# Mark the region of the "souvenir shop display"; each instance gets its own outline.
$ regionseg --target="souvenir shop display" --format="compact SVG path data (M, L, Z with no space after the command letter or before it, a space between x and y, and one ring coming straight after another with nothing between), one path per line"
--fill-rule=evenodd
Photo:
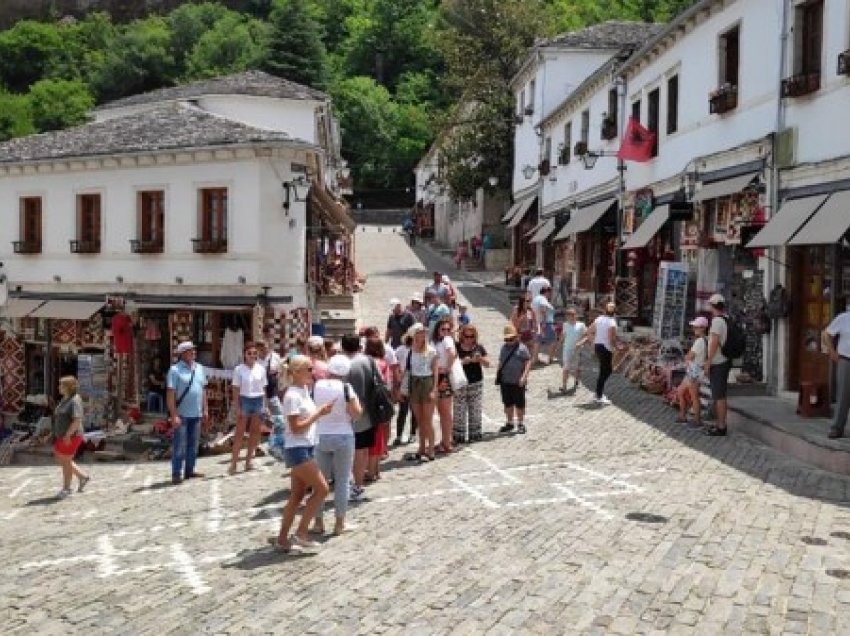
M659 265L653 320L653 331L656 337L662 340L675 339L681 339L685 332L686 304L687 299L689 274L687 265L683 263L662 261Z

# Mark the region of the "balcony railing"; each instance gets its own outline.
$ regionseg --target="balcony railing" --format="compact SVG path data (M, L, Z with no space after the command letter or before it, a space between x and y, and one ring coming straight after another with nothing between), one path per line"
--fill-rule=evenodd
M783 80L781 86L781 95L783 98L790 97L798 97L810 94L816 91L820 88L821 78L820 72L813 72L809 73L801 73L790 77Z
M142 254L150 254L161 253L164 251L163 240L144 240L130 239L131 253Z
M709 97L709 108L710 114L723 114L736 108L738 102L737 87L731 86L725 86L711 93Z
M101 243L99 239L94 240L70 240L70 249L71 253L80 254L89 254L100 253L101 249Z
M846 75L850 76L850 50L847 50L839 54L838 58L838 62L837 71L839 75Z
M18 241L12 241L13 245L14 253L19 254L36 254L41 253L42 249L41 242L32 240L22 240Z
M215 238L211 239L207 238L197 238L192 239L193 247L193 251L196 253L215 254L227 252L227 240L222 238Z

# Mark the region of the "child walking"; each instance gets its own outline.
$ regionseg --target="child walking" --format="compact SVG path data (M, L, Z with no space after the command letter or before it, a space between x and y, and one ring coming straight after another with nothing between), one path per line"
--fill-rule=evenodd
M562 378L561 393L567 393L569 380L571 374L574 380L572 391L576 390L578 386L580 366L580 359L579 342L584 340L588 327L582 322L577 320L577 313L575 309L570 308L566 310L563 326L562 371Z

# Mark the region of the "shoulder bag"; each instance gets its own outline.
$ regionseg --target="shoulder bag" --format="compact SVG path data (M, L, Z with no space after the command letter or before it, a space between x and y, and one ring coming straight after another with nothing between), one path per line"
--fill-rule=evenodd
M374 425L390 422L395 413L395 409L392 400L391 393L381 377L374 359L369 357L372 374L372 388L370 396L367 406L371 420Z
M499 365L496 375L495 382L496 385L502 385L502 371L504 367L510 360L518 350L520 345L518 343L510 353L503 363Z
M463 365L457 352L457 347L455 347L456 355L449 372L449 378L451 387L453 392L456 392L468 385L468 380Z

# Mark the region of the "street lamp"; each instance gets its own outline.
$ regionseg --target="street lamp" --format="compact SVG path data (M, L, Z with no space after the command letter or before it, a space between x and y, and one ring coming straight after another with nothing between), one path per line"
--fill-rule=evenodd
M589 151L579 157L580 158L586 170L593 170L599 157L616 157L618 153L610 151Z
M491 188L495 188L498 184L499 180L497 176L491 176L488 178L488 182Z

